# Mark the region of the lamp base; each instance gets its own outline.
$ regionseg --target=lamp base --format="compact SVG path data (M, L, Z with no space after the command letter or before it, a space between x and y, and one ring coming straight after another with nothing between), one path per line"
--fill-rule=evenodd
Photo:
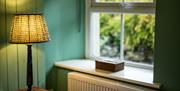
M27 59L27 87L28 87L27 91L32 91L33 79L33 74L32 61L32 48L31 50L32 46L33 45L29 44L27 46L28 53L27 56L28 54Z

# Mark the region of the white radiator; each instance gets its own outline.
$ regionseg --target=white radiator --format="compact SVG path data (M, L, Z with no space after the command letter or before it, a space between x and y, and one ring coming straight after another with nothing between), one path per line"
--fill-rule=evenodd
M121 82L108 79L100 77L90 75L76 72L72 72L68 74L68 91L157 91L155 90L149 89L147 88L134 85Z

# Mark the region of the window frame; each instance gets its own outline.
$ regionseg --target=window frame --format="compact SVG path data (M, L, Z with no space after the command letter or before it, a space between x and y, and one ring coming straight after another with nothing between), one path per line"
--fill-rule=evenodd
M149 3L145 2L147 3L141 3L143 2L138 3L134 2L128 2L112 3L100 3L95 1L97 0L90 0L89 4L90 4L91 11L98 12L114 12L119 13L117 12L122 13L140 13L144 14L142 13L147 14L155 14L155 0L152 4L151 2Z
M106 3L96 2L96 0L86 0L86 58L91 59L96 59L96 57L100 56L100 53L99 48L100 50L99 44L100 44L98 40L100 37L99 32L99 28L100 28L97 23L100 23L98 22L92 22L99 19L98 13L102 12L116 13L127 14L127 13L136 14L155 14L155 10L156 6L155 1L153 2L147 3L149 2L144 3L140 2L140 3L128 2L114 3ZM125 61L125 64L128 66L132 66L140 68L148 69L152 70L153 69L153 65L144 64L142 63L138 63L127 61Z

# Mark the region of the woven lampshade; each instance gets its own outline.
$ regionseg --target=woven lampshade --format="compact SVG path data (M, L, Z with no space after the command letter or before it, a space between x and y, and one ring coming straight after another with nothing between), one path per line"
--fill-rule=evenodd
M34 43L41 42L45 42L49 41L49 35L48 31L47 26L43 17L42 14L18 14L20 15L15 15L12 23L12 26L10 34L10 43L21 44Z

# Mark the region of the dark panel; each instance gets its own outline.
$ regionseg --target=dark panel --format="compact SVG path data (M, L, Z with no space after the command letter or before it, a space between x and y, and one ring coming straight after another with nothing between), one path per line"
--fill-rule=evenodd
M179 26L180 15L179 12L178 13L180 7L178 4L179 1L177 0L168 1L164 0L157 0L156 20L156 28L155 47L155 65L154 63L155 71L154 78L155 82L161 83L162 85L161 91L180 91L180 86L179 88L180 80L180 71L179 73L180 65L179 53L180 51L180 40L179 33L180 35Z

